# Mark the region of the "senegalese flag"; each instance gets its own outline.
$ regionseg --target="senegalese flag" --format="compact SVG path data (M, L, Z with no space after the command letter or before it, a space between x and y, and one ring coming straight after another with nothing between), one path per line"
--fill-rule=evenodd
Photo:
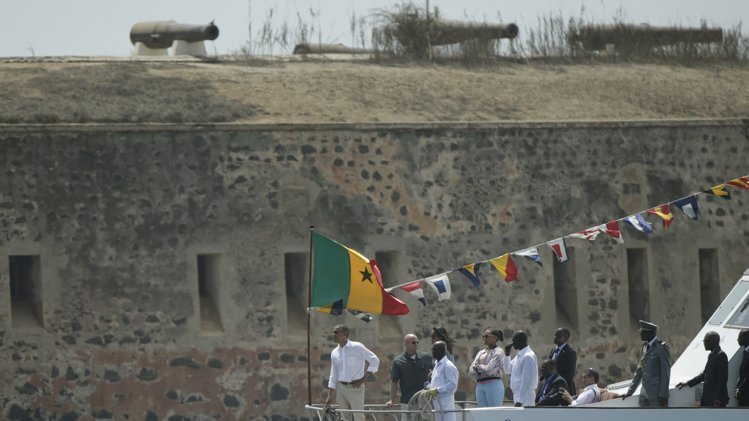
M710 194L729 200L731 199L730 192L726 190L726 184L720 184L702 192Z
M339 307L354 311L376 314L403 315L409 312L408 306L384 290L380 273L375 260L369 260L356 251L345 246L313 230L312 235L312 286L311 307L318 307L320 311L332 313Z
M660 217L663 221L663 227L668 228L673 222L673 214L671 213L669 204L662 204L657 207L647 210L647 214L654 214Z
M518 279L518 271L516 266L513 260L509 254L505 254L501 256L490 260L490 262L501 274L504 280L509 283Z
M329 314L339 316L343 314L343 301L342 299L333 303L316 309L318 312L329 313Z

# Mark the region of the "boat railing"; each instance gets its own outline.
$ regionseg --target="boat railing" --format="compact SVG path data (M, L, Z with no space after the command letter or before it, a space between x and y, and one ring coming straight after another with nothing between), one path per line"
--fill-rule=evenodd
M400 409L403 405L396 405L389 407L383 404L365 404L363 410L342 409L335 405L328 405L318 404L306 405L305 409L313 414L312 419L315 420L328 421L351 420L354 414L364 414L365 420L380 421L426 421L435 419L435 414L450 413L456 413L456 421L464 421L468 420L465 409L476 407L476 401L455 401L456 409L447 411L443 410L435 409L430 405L423 408Z

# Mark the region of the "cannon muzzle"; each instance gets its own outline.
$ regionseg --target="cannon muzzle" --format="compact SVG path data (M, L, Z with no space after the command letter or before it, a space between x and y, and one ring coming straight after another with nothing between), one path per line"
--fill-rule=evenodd
M681 43L691 44L704 43L720 43L723 39L722 29L718 28L705 28L656 27L645 24L636 25L630 24L616 24L612 25L587 25L570 34L569 41L581 43L585 50L604 50L608 44L614 45L617 49L626 48L650 48L660 46L673 45Z
M140 22L133 25L130 32L130 39L133 46L138 42L142 43L147 47L153 49L163 49L171 47L174 40L179 40L191 43L209 40L215 40L219 34L219 28L212 22L207 25L197 25L183 24L172 21L154 21L152 22Z

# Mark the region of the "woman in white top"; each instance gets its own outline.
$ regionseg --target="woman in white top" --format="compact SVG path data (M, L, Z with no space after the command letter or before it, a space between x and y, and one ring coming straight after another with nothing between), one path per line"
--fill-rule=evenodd
M503 360L505 355L502 345L498 346L498 342L503 342L503 332L499 329L489 328L485 330L483 337L485 348L479 351L469 369L469 375L474 376L477 382L476 391L476 399L478 407L495 407L502 406L502 402L504 397L503 370Z

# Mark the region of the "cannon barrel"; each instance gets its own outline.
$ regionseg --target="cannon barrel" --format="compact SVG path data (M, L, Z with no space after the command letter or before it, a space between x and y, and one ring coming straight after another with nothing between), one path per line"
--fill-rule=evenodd
M172 21L153 21L151 22L140 22L133 25L130 32L130 39L133 46L139 41L149 48L156 49L168 48L172 46L173 41L178 40L193 43L208 40L215 40L219 34L219 28L212 22L207 25L199 25L183 24Z
M506 38L513 39L518 35L518 27L515 23L501 24L477 23L446 20L437 20L431 23L430 31L430 41L432 45L444 45L457 43L472 39L486 40Z
M383 28L383 33L398 40L403 45L413 45L415 35L428 35L430 45L443 45L459 43L472 39L476 39L485 41L504 38L513 39L518 35L519 29L515 23L501 24L476 23L450 20L437 20L429 21L415 17L402 22L389 25Z
M370 49L357 48L349 47L342 44L331 44L309 43L301 43L294 46L293 54L370 54L374 51Z
M570 40L574 42L580 42L585 50L604 50L607 44L612 44L619 48L628 46L649 48L657 46L673 45L681 43L720 43L723 39L722 28L706 28L656 27L645 24L636 25L632 24L615 24L613 25L587 25L570 34Z

